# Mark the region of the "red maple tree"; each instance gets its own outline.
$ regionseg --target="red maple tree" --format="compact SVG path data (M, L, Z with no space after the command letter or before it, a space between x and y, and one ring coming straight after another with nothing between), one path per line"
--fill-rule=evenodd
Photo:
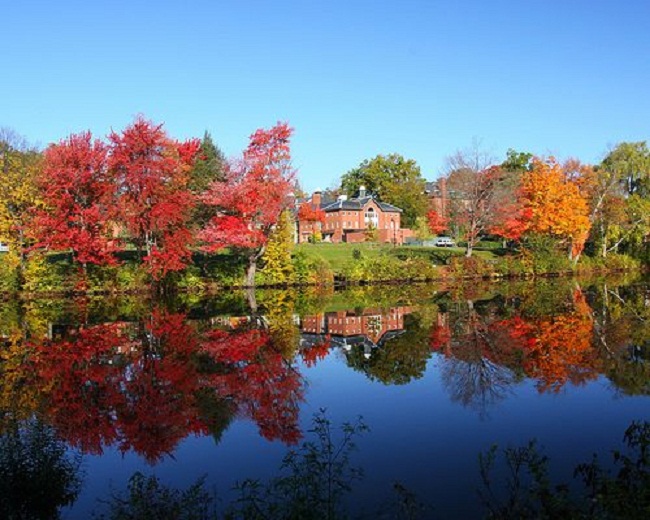
M324 223L326 218L325 212L318 207L314 206L310 202L305 202L300 205L298 211L298 217L300 221L313 222L319 222Z
M240 161L230 163L226 168L226 180L213 182L201 199L204 203L215 207L217 213L199 235L207 251L216 251L223 248L229 247L241 250L248 260L248 268L246 278L246 286L253 286L257 262L263 254L270 235L280 217L281 212L289 206L289 195L292 191L295 172L291 166L291 158L289 145L292 129L285 123L279 123L267 130L260 129L251 135L249 144Z
M58 143L50 145L45 152L43 168L38 183L47 206L36 211L34 222L34 231L39 246L55 250L72 250L74 259L84 265L89 263L103 265L116 263L113 253L118 245L111 235L110 214L114 193L114 186L107 172L107 148L100 140L93 140L90 131L72 135Z
M161 126L139 117L120 134L110 133L111 150L109 160L109 167L116 181L119 196L117 211L132 240L140 252L146 252L144 260L154 278L159 279L168 272L184 268L190 258L189 246L192 236L188 223L194 200L188 188L188 172L201 144L196 140L180 143L169 138Z
M448 229L449 219L434 210L431 210L426 214L428 226L431 232L437 234L441 233Z

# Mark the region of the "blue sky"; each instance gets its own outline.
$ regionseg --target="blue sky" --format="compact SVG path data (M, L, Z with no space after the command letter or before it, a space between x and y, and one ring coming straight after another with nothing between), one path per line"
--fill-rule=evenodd
M206 129L228 156L240 152L255 128L270 126L282 119L296 128L292 151L301 182L307 190L332 186L343 173L376 154L397 152L417 161L427 179L435 179L443 169L445 157L477 140L500 160L508 148L561 157L576 156L586 162L600 161L608 146L624 140L650 140L650 0L601 1L591 0L355 1L270 1L146 1L142 0L46 1L3 1L0 45L3 51L0 79L0 126L9 126L41 146L87 128L100 137L124 127L139 113L164 125L173 138L201 136Z

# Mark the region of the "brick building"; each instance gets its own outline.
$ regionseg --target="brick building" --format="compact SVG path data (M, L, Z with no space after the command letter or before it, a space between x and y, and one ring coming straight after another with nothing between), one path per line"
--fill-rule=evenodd
M434 211L439 215L443 217L449 217L449 193L447 187L447 179L443 177L435 181L425 183L425 192L429 199L429 208Z
M297 227L296 235L298 243L307 242L314 233L321 233L323 241L335 243L348 242L353 243L367 241L370 230L376 230L376 241L387 243L402 244L407 237L413 236L412 230L401 227L401 216L402 210L390 204L378 201L361 186L358 197L348 199L346 196L340 196L337 200L329 201L323 200L321 192L317 191L312 196L310 200L306 201L311 207L320 209L324 215L323 221L305 221L298 219L296 223Z

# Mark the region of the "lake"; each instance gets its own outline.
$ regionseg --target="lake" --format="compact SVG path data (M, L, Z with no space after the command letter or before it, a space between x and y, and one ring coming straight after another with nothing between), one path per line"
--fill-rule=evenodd
M527 282L471 283L458 286L429 285L356 287L344 290L257 291L256 295L230 291L216 296L138 297L11 301L0 304L0 404L2 412L0 458L3 518L27 510L35 518L60 513L62 518L79 519L108 512L112 496L127 500L128 481L137 471L166 489L184 490L202 478L202 490L215 499L209 507L221 514L246 495L238 510L253 502L246 479L258 480L257 493L281 513L300 500L363 518L484 518L507 495L508 467L499 455L488 482L495 495L490 498L478 458L492 447L522 447L535 438L537 451L547 456L550 480L575 484L573 468L597 455L605 468L612 467L611 450L625 448L623 434L634 421L650 421L650 281L638 275L595 279L544 279ZM281 467L289 449L296 454ZM35 489L46 490L37 500Z

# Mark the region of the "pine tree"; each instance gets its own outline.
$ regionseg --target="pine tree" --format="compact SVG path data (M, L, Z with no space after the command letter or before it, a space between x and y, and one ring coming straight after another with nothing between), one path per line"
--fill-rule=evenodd
M226 159L223 153L215 144L209 132L206 131L202 140L198 157L189 175L189 190L198 195L203 193L211 182L216 181L223 181L225 178Z
M226 172L227 162L223 153L215 144L209 132L206 131L202 140L198 156L192 169L189 174L189 182L188 186L190 190L194 195L198 196L205 192L211 183L215 181L220 182L224 181ZM214 209L199 200L196 205L192 214L191 223L197 228L203 228L207 223L215 214Z

